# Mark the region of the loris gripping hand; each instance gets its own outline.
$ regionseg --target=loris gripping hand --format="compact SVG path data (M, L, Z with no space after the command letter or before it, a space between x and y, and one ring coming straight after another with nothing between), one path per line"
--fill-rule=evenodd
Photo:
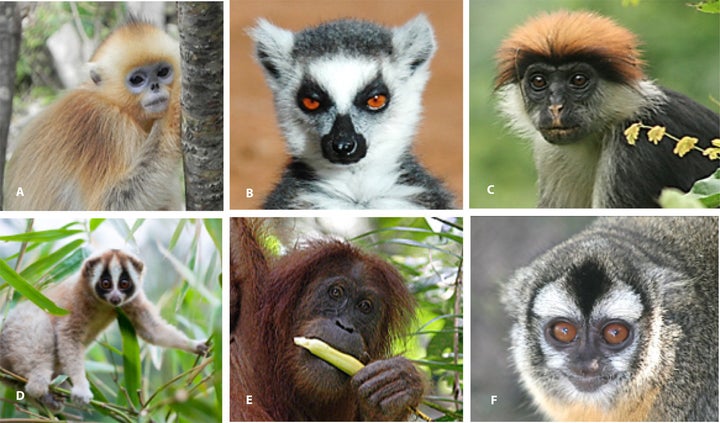
M423 380L419 372L408 359L400 356L393 358L371 362L355 374L351 381L353 386L358 392L360 411L364 420L373 421L405 420L410 413L411 407L416 407L422 399L424 388Z

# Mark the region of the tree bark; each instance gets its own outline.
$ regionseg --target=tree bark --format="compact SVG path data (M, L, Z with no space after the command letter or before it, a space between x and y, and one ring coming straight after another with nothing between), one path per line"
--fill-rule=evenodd
M18 4L13 2L0 2L0 209L2 211L5 160L6 156L9 128L11 115L17 62L21 38L21 19Z
M185 174L186 210L223 210L223 2L178 2L178 25L180 37L180 51L182 63L182 138Z

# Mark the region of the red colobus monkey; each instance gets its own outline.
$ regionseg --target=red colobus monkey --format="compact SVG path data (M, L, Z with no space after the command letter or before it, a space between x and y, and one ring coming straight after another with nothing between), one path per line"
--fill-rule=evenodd
M538 173L539 207L658 207L656 201L663 187L675 187L687 192L695 181L712 174L719 164L699 154L690 154L681 158L671 152L676 144L666 140L655 145L647 141L647 131L642 131L635 145L629 145L624 134L626 128L637 121L649 126L662 125L669 134L699 138L698 147L708 147L711 140L720 136L720 116L683 95L655 84L644 75L636 36L610 19L590 12L559 11L533 18L515 30L502 43L497 54L496 89L500 99L500 109L507 117L512 128L533 142L534 156Z

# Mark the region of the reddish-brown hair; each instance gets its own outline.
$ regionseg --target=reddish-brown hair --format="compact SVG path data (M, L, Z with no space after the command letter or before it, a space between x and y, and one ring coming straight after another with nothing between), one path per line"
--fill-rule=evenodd
M332 397L316 396L311 402L304 396L308 389L305 385L318 382L310 380L297 382L293 376L298 373L297 362L292 360L294 328L303 296L311 295L312 282L323 274L342 275L357 267L362 270L362 283L374 290L383 303L378 309L380 314L379 322L365 341L369 360L388 358L392 355L392 344L399 336L404 335L414 316L415 301L398 271L382 259L346 242L335 240L318 240L309 242L279 258L268 258L260 242L266 229L261 221L234 217L231 221L230 239L231 285L230 290L231 350L230 419L234 421L253 421L264 420L293 421L299 418L342 421L359 418L358 404L347 383L347 389L331 393ZM253 395L253 405L247 405L246 395Z
M550 14L546 13L531 19L513 31L508 38L503 41L496 55L498 72L495 83L497 88L506 84L519 82L528 66L538 61L556 65L564 63L581 61L590 64L606 79L620 83L626 83L644 79L637 38L632 32L620 26L611 19L591 12L583 11L577 12L559 11Z

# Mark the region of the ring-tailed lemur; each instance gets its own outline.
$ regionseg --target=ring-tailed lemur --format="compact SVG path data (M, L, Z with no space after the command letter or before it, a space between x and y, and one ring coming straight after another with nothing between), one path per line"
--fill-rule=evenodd
M263 205L267 209L336 209L359 208L365 209L408 208L443 209L452 208L452 194L419 164L411 151L412 140L421 114L421 95L429 76L429 62L436 48L432 27L424 15L420 15L400 27L390 28L359 20L337 20L295 33L275 26L262 19L249 32L256 44L256 55L264 70L267 82L273 92L278 120L284 133L292 160L284 171L282 178Z

